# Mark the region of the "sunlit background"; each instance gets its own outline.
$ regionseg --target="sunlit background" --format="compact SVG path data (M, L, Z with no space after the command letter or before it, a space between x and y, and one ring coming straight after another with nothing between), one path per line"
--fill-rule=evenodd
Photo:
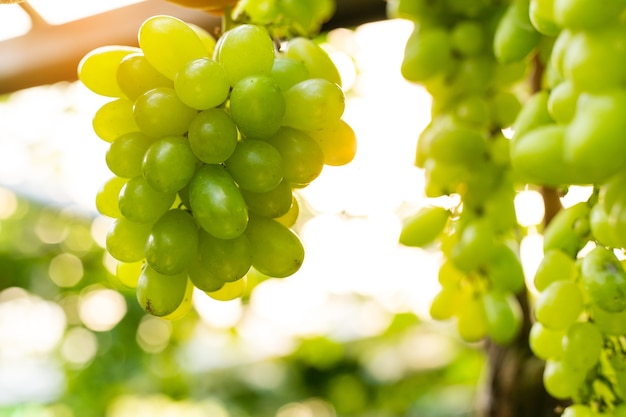
M403 217L426 203L423 192L423 173L413 165L416 137L429 121L430 99L423 89L404 81L399 72L405 42L413 27L409 21L388 20L330 32L324 45L340 69L348 95L344 118L357 132L359 150L353 162L344 167L325 167L319 179L298 194L309 216L297 226L307 253L302 269L291 278L262 281L246 301L217 302L201 292L194 293L195 312L174 323L142 314L131 290L124 291L112 276L114 262L101 249L110 220L97 215L93 195L110 175L103 158L108 145L92 133L91 117L104 101L78 83L61 83L15 92L0 101L0 290L0 367L0 417L171 416L211 417L458 416L469 416L483 372L482 351L459 341L449 324L431 322L427 308L437 290L438 252L400 246L397 242ZM79 6L118 7L122 2L29 1L50 24L57 24L103 10L82 10ZM27 33L31 21L17 5L1 5L0 10L0 40ZM529 190L518 195L516 206L520 223L531 228L541 223L544 211L540 194ZM521 247L526 271L531 275L541 255L540 235L531 233Z

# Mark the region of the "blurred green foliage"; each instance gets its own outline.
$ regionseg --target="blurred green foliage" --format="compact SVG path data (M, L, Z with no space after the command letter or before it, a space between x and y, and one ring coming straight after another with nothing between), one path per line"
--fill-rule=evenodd
M378 335L354 340L338 341L325 334L298 339L289 353L260 360L254 359L212 368L194 367L194 362L211 353L190 349L200 329L208 327L195 311L172 323L157 319L171 334L165 347L145 350L138 341L138 327L147 318L136 302L133 290L119 285L104 264L105 253L93 237L97 222L90 215L66 208L45 206L18 196L6 190L0 196L0 207L11 206L0 221L0 306L3 301L2 291L12 287L24 288L33 296L56 303L63 307L67 320L65 335L75 328L85 328L78 314L75 299L95 285L116 289L123 295L128 310L116 326L107 331L90 331L97 342L96 354L86 363L74 363L61 353L62 340L49 355L64 368L65 385L61 395L52 400L40 401L36 398L0 404L0 417L110 417L176 415L224 417L342 417L471 416L486 358L481 349L461 343L447 327L418 319L414 314L404 313L396 314L388 327ZM82 278L72 285L59 287L50 277L49 269L51 260L63 253L70 253L80 259L83 269ZM235 349L240 329L236 326L219 331L232 341L221 349ZM0 356L0 376L7 359Z

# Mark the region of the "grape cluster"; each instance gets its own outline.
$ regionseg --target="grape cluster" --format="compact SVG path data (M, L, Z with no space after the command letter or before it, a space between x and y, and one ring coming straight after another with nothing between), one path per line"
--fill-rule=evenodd
M541 64L545 67L540 90L535 92L525 104L514 125L515 131L511 146L511 163L521 180L531 184L566 189L573 185L592 185L594 190L588 201L578 203L559 212L544 231L544 257L535 273L534 284L539 293L534 306L535 321L532 326L529 341L534 354L545 361L544 386L553 397L575 402L562 413L568 417L595 416L626 416L626 369L624 362L626 355L626 274L622 260L625 246L626 194L626 149L621 136L626 124L621 114L626 103L626 48L624 42L626 24L621 17L626 9L625 1L610 1L599 8L597 2L586 0L530 0L527 13L533 26L544 38L541 48Z
M395 6L394 15L415 21L414 30L407 41L401 71L406 79L424 86L433 98L431 123L421 133L417 143L416 163L425 173L425 193L428 199L457 194L462 203L450 209L434 205L423 208L407 219L400 236L400 242L406 245L423 247L436 241L441 243L444 260L439 271L440 291L431 304L431 317L441 320L455 318L460 336L467 341L478 341L487 337L499 344L507 344L518 336L522 320L521 307L516 295L524 289L524 276L518 253L517 222L514 204L515 182L510 170L509 147L510 141L502 131L512 125L522 105L512 88L525 77L525 60L536 44L517 45L516 41L519 31L528 32L538 41L536 31L527 29L530 23L523 19L519 2L495 1L454 1L401 0Z
M318 33L321 29L321 25L332 17L335 11L335 1L331 0L239 0L232 12L232 16L235 21L245 23L250 22L266 26L271 33L280 36L303 36L308 37Z
M217 299L231 299L242 295L250 268L270 277L287 277L299 270L305 252L299 238L291 229L300 211L294 190L307 186L318 177L325 165L345 165L355 156L356 144L354 132L342 118L345 102L338 71L324 50L308 38L291 38L279 52L264 27L244 23L225 32L217 41L205 30L176 18L162 15L148 18L138 30L139 47L109 46L98 48L87 54L79 65L79 79L95 93L113 98L98 109L92 122L96 135L110 144L105 161L113 176L95 196L99 213L115 219L106 238L107 251L118 261L118 276L125 285L135 287L139 303L149 314L169 318L178 317L188 310L194 286Z
M535 273L534 284L539 293L534 306L535 321L532 325L529 337L530 347L536 356L546 361L543 378L546 390L555 398L574 401L576 405L569 407L563 416L626 416L626 406L623 402L626 394L626 344L626 273L623 262L617 256L613 248L597 244L590 228L591 214L594 206L591 200L575 204L559 212L545 230L544 247L544 256Z

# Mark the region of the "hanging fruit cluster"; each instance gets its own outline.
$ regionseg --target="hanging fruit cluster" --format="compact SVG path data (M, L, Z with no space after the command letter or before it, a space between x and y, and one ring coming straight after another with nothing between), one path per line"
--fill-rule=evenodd
M307 37L290 38L279 51L265 27L251 24L235 25L216 40L205 30L171 16L159 15L147 19L138 30L139 47L107 46L90 51L79 64L79 79L94 93L113 98L97 111L92 122L96 135L110 144L105 160L113 176L97 193L96 204L100 213L115 219L106 238L107 251L118 261L118 276L123 283L136 288L138 301L147 313L173 319L188 311L194 286L217 299L231 299L242 295L250 268L271 277L287 277L297 272L304 260L304 248L292 228L300 211L294 190L305 187L318 177L325 165L346 165L357 151L354 131L342 118L345 102L340 75L325 50Z

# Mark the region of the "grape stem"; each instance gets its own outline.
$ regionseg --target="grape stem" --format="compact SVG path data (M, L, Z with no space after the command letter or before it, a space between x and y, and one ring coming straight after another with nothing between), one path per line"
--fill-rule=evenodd
M232 7L228 6L224 7L222 17L222 23L221 27L222 31L222 35L228 31L229 30L236 26L236 24L232 17Z

